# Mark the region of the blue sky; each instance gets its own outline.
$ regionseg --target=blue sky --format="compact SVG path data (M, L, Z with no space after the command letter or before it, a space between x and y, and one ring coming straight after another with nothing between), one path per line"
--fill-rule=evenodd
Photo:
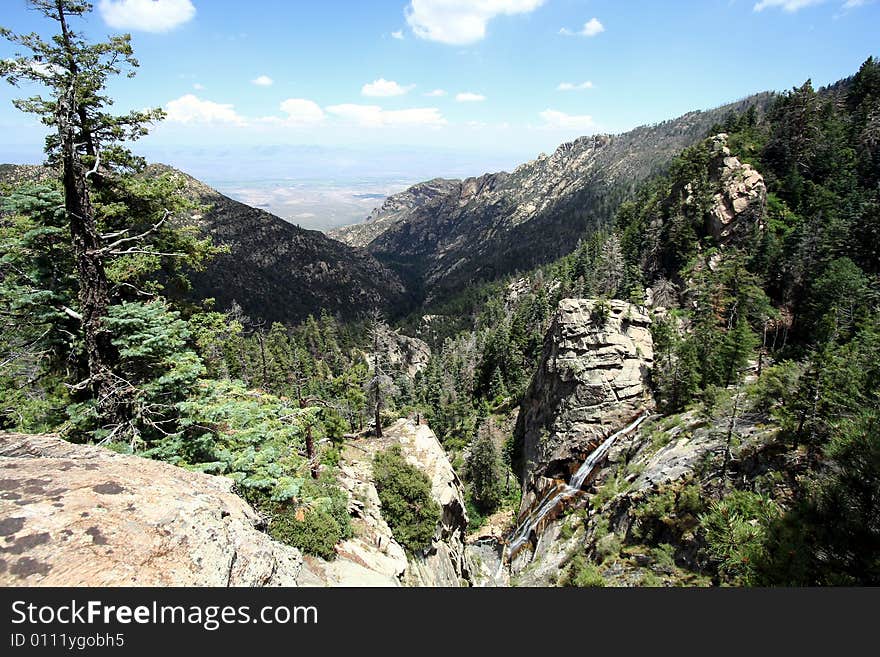
M291 162L303 153L324 153L313 174L320 176L340 162L349 162L358 175L393 176L412 168L415 179L427 177L434 157L438 174L476 173L522 162L581 134L621 131L733 100L757 91L786 89L811 77L818 86L852 74L869 54L879 54L880 3L869 0L705 0L656 2L617 0L325 0L312 2L274 0L94 0L96 11L80 28L96 38L114 32L130 31L141 66L137 78L115 81L111 89L119 108L165 106L170 118L138 147L147 154L181 165L197 150L209 162L220 153L263 152L262 167L271 166L271 153L286 148ZM9 105L23 90L0 86L0 160L39 160L41 127ZM18 31L45 31L47 27L23 0L4 0L0 24ZM13 53L11 45L1 43L0 58Z

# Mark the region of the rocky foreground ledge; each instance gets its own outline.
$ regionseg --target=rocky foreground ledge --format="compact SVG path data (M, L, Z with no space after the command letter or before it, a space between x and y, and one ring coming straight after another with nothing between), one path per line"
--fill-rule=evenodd
M278 543L257 529L259 517L246 502L231 491L232 481L133 456L117 454L102 448L69 443L52 435L0 434L0 586L296 586L304 565L299 550Z
M298 549L278 543L260 530L262 519L244 500L232 492L233 481L93 446L72 444L52 435L0 434L0 586L198 586L202 587L313 586L467 586L470 571L464 548L466 517L461 486L437 438L428 427L402 419L387 430L385 439L363 438L346 446L341 484L350 493L350 508L356 529L355 537L337 546L338 557L331 562L302 555ZM372 476L372 455L394 443L400 445L406 459L428 475L434 497L444 512L430 547L421 555L407 555L395 540L382 515Z

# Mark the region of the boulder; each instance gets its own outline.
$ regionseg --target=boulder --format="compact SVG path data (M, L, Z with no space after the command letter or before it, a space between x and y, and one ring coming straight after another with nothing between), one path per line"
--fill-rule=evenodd
M296 586L302 573L303 560L299 550L277 543L258 529L260 518L246 502L232 492L231 479L193 472L164 463L116 453L99 447L72 444L50 435L0 434L0 586Z

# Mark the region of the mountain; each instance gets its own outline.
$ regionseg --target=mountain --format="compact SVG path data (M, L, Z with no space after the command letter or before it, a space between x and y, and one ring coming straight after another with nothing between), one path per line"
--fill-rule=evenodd
M294 323L323 310L346 319L360 317L374 307L391 314L409 306L409 296L399 277L364 250L343 244L317 231L303 229L267 212L233 200L192 177L162 165L151 165L147 173L169 171L184 178L187 193L209 209L203 216L196 218L201 229L213 238L215 244L228 245L229 252L215 257L204 271L190 274L196 295L200 298L216 298L218 308L228 309L235 300L248 315L266 320Z
M203 233L211 236L215 245L227 246L229 251L213 257L203 272L192 272L193 296L198 299L214 298L218 309L227 310L236 302L247 315L270 322L296 323L323 310L344 319L355 319L376 308L393 315L410 306L410 297L400 277L364 250L343 244L317 231L303 229L265 211L251 207L227 197L192 177L165 165L155 164L147 167L143 175L159 175L169 173L180 178L185 194L208 210L191 218ZM18 184L25 181L45 181L52 178L51 168L26 165L0 165L0 183Z
M362 223L332 231L330 235L347 244L362 247L402 275L410 287L430 302L459 290L474 280L490 280L513 271L530 269L571 252L585 231L608 224L620 203L631 196L640 183L662 172L677 153L704 138L712 127L732 113L741 112L753 105L761 115L770 104L774 94L762 93L710 111L696 111L656 125L640 127L624 134L583 137L560 146L551 156L542 155L510 172L502 172L461 180L430 180L389 198Z

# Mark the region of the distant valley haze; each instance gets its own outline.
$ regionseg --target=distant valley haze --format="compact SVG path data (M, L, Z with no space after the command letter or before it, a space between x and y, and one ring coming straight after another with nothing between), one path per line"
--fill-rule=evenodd
M389 196L402 191L420 181L437 177L460 178L479 175L487 171L511 169L535 155L520 153L506 155L451 151L433 148L415 149L380 149L279 145L259 147L235 146L221 148L209 146L190 149L178 148L139 149L152 161L167 163L205 182L224 194L249 205L266 210L304 228L324 231L362 221Z

